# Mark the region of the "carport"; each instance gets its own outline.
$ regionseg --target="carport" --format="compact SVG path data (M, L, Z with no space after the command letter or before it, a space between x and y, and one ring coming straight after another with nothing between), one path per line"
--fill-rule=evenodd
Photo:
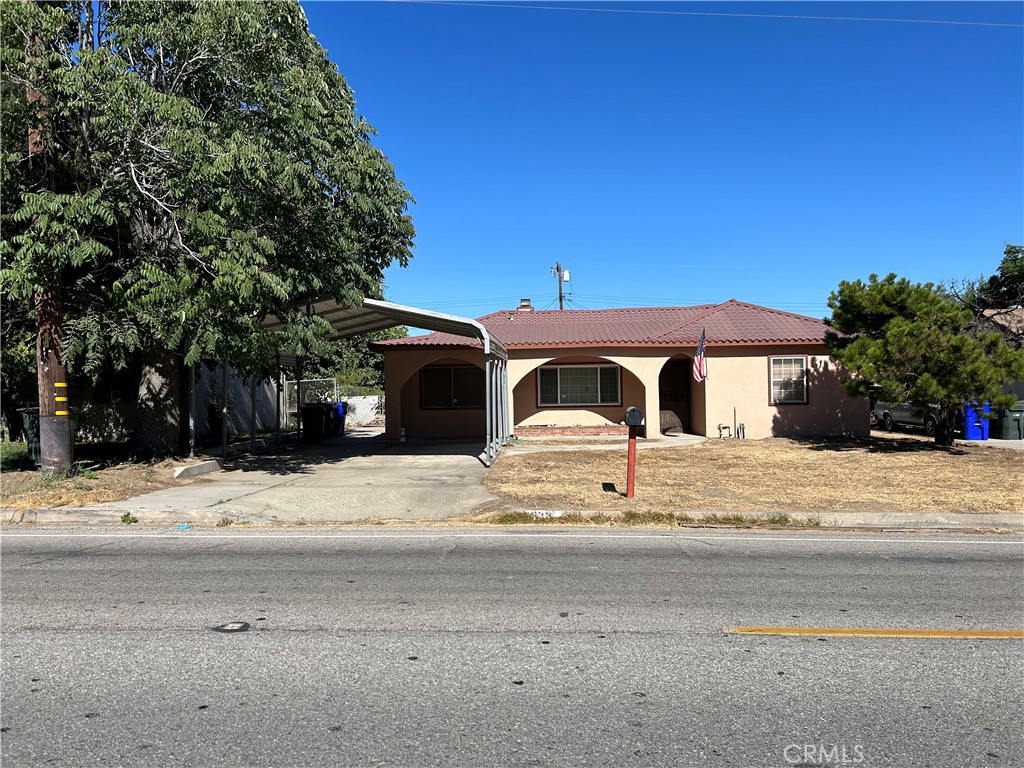
M322 300L309 305L307 311L329 322L333 330L332 341L403 325L477 339L483 347L486 434L484 450L484 463L489 467L508 440L509 435L507 369L508 354L506 348L482 324L475 320L392 303L387 301L365 298L359 308L342 307L333 299ZM269 329L282 328L283 324L276 318L270 317L266 324Z

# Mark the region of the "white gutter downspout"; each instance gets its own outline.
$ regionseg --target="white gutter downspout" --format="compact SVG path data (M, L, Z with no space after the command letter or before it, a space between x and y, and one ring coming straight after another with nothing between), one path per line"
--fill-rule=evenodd
M497 448L494 427L496 423L495 413L497 401L494 377L494 364L492 356L489 332L483 324L475 320L468 321L477 331L483 347L485 366L485 403L486 441L484 455L484 465L489 468L497 456Z

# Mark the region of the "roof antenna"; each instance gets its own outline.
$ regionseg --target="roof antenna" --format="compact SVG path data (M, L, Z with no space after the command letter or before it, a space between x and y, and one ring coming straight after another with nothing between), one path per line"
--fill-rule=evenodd
M561 263L556 261L556 265L550 269L553 277L554 275L558 282L558 294L559 310L564 310L563 282L570 282L570 274L568 269L563 271Z

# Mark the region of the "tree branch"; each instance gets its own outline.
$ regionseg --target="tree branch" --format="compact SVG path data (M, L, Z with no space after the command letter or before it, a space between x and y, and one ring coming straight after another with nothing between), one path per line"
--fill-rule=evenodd
M202 260L198 253L192 250L185 242L174 211L163 201L146 189L140 180L134 164L129 161L128 165L130 174L135 185L139 192L152 201L163 211L167 214L167 220L173 228L176 236L177 245L212 277L217 276L212 267Z

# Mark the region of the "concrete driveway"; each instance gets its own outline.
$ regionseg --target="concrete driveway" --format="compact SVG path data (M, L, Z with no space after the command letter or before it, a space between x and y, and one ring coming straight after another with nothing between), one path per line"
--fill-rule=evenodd
M441 519L472 514L499 501L483 488L484 467L480 459L481 443L436 442L409 443L387 447L379 430L355 429L345 436L319 445L289 447L275 453L229 457L224 471L206 476L205 481L94 507L95 511L131 512L145 522L147 515L177 513L181 519L218 520L222 517L255 522L347 522L370 519Z

